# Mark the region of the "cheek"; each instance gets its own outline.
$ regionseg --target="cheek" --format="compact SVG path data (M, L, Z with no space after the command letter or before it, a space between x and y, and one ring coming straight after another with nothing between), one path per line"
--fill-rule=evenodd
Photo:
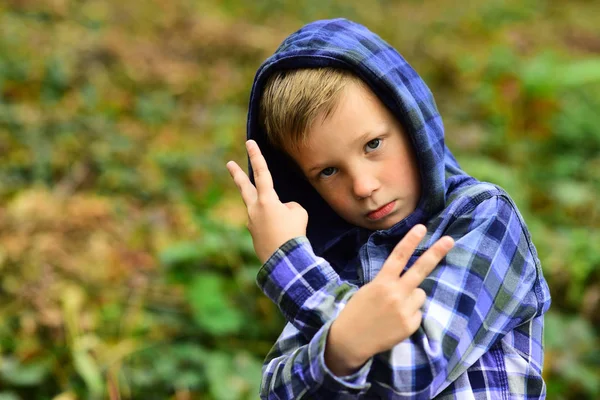
M346 196L342 194L343 192L340 188L332 187L327 190L323 190L319 191L320 194L330 207L334 209L338 214L343 215L348 212L351 206L351 202Z
M392 165L386 166L384 174L386 183L394 185L400 185L400 187L408 188L413 189L415 175L413 167L410 163L401 161L397 161Z
M387 183L395 186L397 185L401 185L401 187L405 187L408 180L410 174L406 173L401 173L402 169L398 168L393 168L395 169L390 169L386 174L386 181Z

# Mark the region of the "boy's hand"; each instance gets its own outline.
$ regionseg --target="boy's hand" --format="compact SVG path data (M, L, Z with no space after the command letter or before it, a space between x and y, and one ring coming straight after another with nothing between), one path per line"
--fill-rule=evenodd
M348 302L332 326L327 339L325 359L326 363L333 373L339 376L349 375L359 368L371 357L380 352L388 350L414 333L420 325L422 318L421 308L426 298L425 292L418 287L454 245L453 239L449 237L442 237L416 261L401 278L400 275L413 252L426 233L426 228L422 225L414 226L394 249L373 281L360 288Z
M263 264L284 243L293 238L306 235L306 229L308 221L308 213L297 202L282 203L275 192L271 175L266 162L256 142L249 140L246 145L253 171L256 187L252 183L243 170L233 161L227 162L227 167L234 181L240 192L248 212L248 228L252 237L255 250L259 259Z

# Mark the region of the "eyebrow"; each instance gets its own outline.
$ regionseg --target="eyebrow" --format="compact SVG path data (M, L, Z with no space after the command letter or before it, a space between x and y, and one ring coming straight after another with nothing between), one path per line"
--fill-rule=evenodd
M387 124L382 124L375 129L367 131L358 138L354 140L352 144L363 143L368 139L373 136L381 136L387 133L389 129ZM326 167L330 162L323 162L325 163L320 163L312 167L308 171L308 173L312 173L313 171L322 169Z
M308 170L309 173L313 173L314 171L324 169L327 164L328 163L322 163L324 164L319 164L313 167Z

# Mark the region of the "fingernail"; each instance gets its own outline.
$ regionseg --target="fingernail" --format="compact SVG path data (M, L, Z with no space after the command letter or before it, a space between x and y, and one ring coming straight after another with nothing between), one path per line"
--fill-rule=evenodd
M426 232L426 228L425 226L421 224L418 224L413 227L413 231L418 235L421 236L425 234Z
M444 236L443 238L442 236L443 241L442 243L445 249L451 249L454 245L454 240L452 237L448 236Z

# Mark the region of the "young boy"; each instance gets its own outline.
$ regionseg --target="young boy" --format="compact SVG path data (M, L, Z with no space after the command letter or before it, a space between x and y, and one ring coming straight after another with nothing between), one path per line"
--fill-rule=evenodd
M264 364L261 397L272 399L324 398L511 399L536 399L545 397L542 338L543 316L551 302L537 255L522 217L506 192L491 184L480 182L464 173L444 143L443 125L430 92L418 75L393 48L364 27L345 19L312 22L290 36L257 72L250 100L247 146L253 183L233 161L227 165L248 209L249 227L259 259L265 263L257 278L260 288L278 305L288 322Z

